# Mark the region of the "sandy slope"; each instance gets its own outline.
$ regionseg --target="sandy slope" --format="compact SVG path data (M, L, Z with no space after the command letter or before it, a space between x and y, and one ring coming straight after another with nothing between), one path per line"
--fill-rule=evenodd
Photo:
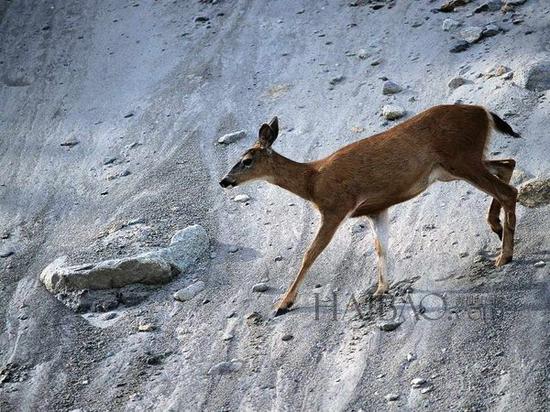
M545 0L529 0L517 10L526 20L517 26L499 12L469 15L476 5L458 9L451 17L475 26L495 21L508 31L486 39L460 54L448 53L455 39L440 26L449 15L430 12L439 2L397 1L393 8L349 7L348 1L221 1L213 5L195 2L37 1L0 2L0 229L11 234L0 246L16 253L0 260L0 367L7 378L0 385L0 410L365 410L549 410L549 267L535 268L533 263L550 258L548 207L529 209L518 206L516 261L498 271L489 263L499 247L484 218L490 199L464 183L435 184L424 196L391 209L393 252L395 260L394 282L418 278L411 296L416 308L425 295L436 293L450 305L441 319L431 321L404 306L404 323L394 332L382 332L375 326L381 315L371 312L363 322L343 310L352 293L357 296L374 283L374 258L370 232L350 233L353 222L345 223L306 279L295 311L281 318L269 319L272 304L289 283L314 232L318 217L309 205L278 188L262 182L225 193L216 183L254 139L258 124L278 114L283 131L274 149L298 161L322 157L344 144L392 126L384 124L379 111L385 103L400 103L411 115L436 104L460 100L484 105L504 116L526 138L517 140L495 135L490 151L497 157L514 157L527 175L549 176L548 93L529 92L508 79L477 77L498 63L519 71L530 61L549 58L549 7ZM145 303L123 310L114 322L90 321L61 305L37 280L42 269L55 258L68 253L74 262L110 258L166 243L176 229L195 223L200 223L211 233L213 258L204 257L193 273L157 290ZM124 248L107 245L97 238L110 226L141 217L150 228L141 239L129 238ZM195 278L204 279L208 288L193 300L183 304L172 300L172 293ZM327 298L337 289L340 314L335 322L327 308L315 319L314 294ZM213 144L221 134L241 129L249 131L248 138L227 147ZM241 369L227 374L207 373L214 364L234 359ZM382 75L406 88L395 96L382 96ZM471 82L451 92L446 82L459 73ZM412 378L428 379L429 393L410 388ZM252 293L253 284L266 280L272 288L264 294ZM247 205L232 202L233 195L246 192L253 200ZM137 325L148 321L157 327L153 332L137 333ZM427 313L438 313L438 301L426 298ZM264 318L257 325L244 318L253 310ZM117 156L115 166L102 166L105 157ZM108 180L108 176L129 169L131 175ZM394 403L383 399L389 392L401 395ZM71 138L80 142L72 148L59 145ZM196 16L209 16L210 23L193 22ZM331 88L330 80L343 75L345 80ZM479 320L478 305L485 307L487 318ZM367 59L356 56L364 48ZM222 339L230 331L234 339Z

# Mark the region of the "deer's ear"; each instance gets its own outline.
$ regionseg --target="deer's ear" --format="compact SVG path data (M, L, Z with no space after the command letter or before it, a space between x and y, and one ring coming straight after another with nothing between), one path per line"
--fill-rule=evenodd
M277 116L274 116L270 122L269 125L275 135L275 138L277 138L279 130L278 121L278 120Z
M278 124L276 116L269 124L262 124L259 131L259 137L258 141L261 147L268 148L273 144L277 137L278 131ZM271 125L272 123L276 129L274 130Z

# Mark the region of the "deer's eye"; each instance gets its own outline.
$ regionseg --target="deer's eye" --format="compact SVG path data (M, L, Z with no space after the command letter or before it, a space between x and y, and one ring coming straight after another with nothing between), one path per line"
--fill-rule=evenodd
M253 161L251 158L247 158L242 160L242 163L244 167L250 167L252 165Z

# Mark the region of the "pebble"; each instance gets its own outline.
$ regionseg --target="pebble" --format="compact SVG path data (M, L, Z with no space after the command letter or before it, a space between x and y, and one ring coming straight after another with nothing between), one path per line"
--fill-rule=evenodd
M471 26L461 29L459 33L462 38L467 42L471 44L476 42L480 40L482 36L483 30L481 27L474 26Z
M405 109L400 106L396 105L385 105L382 109L382 115L388 120L395 120L400 118L404 116L405 112Z
M0 258L6 258L11 256L15 254L16 253L12 250L7 250L0 252Z
M227 145L235 142L245 137L246 136L246 132L245 130L242 130L230 133L229 133L222 136L217 140L219 144L223 144Z
M209 18L205 16L198 16L194 18L194 21L197 22L208 22L209 20Z
M250 200L250 196L249 196L245 194L242 194L235 196L233 200L236 202L243 203L247 202Z
M218 375L228 374L240 370L242 366L242 362L236 359L229 361L221 362L211 367L208 373L209 375L214 374L220 374Z
M382 91L384 95L390 95L398 93L402 91L402 87L396 83L388 80L384 82Z
M332 85L335 85L340 83L344 81L345 79L346 78L342 75L335 77L331 79L329 83Z
M469 253L467 252L460 252L459 255L460 258L465 258L469 256Z
M394 393L390 393L384 396L385 400L389 402L393 401L397 401L399 399L399 395Z
M474 13L479 13L488 11L491 12L499 11L502 5L501 1L499 0L491 0L482 4L474 10Z
M372 61L371 61L370 65L373 66L377 66L381 64L382 63L382 59L378 58L380 59L376 59Z
M366 50L364 49L360 49L357 53L357 57L360 59L365 60L368 56L368 54Z
M276 262L282 261L283 259L283 257L279 255L275 257L274 260Z
M426 383L426 380L423 378L415 378L410 381L412 388L418 388Z
M534 266L538 268L541 268L545 266L547 264L543 261L539 261L535 263Z
M110 312L103 315L102 319L105 320L110 320L116 318L118 316L117 313L113 312Z
M402 323L401 321L388 321L386 322L382 322L378 324L378 326L380 330L390 332L388 331L393 331L399 327Z
M236 253L239 249L239 247L235 245L233 245L229 247L228 252L231 253Z
M115 163L117 159L117 157L108 157L103 159L103 165L109 165Z
M416 360L416 355L412 353L408 353L407 356L407 361L409 362L413 362L411 361Z
M247 323L248 324L260 324L262 320L262 316L257 312L253 311L255 312L251 312L244 316Z
M174 293L173 298L176 300L183 302L190 300L193 298L205 288L205 283L202 281L198 281L194 283L182 289L181 289Z
M138 331L141 332L150 332L154 330L156 328L150 323L146 323L144 324L139 324L138 327Z
M518 201L521 205L532 208L550 204L550 178L535 179L537 178L523 182L519 188Z
M419 391L423 394L425 394L431 392L433 388L432 386L428 386L428 387L423 388Z
M71 138L61 143L60 145L66 147L73 147L79 144L80 142L77 140L73 138Z
M269 287L266 283L262 282L261 283L255 284L252 289L253 292L266 292L269 288Z
M289 334L284 334L286 335L283 335L281 339L284 341L289 341L293 339L293 335Z
M470 47L470 43L469 43L466 41L461 40L457 42L448 50L452 53L458 53L462 52L466 50Z
M442 29L445 31L453 31L457 29L461 24L460 22L450 18L446 18L443 22L442 25Z
M451 89L455 89L465 84L466 82L466 80L464 78L460 77L453 77L448 83L448 87Z
M486 26L485 27L482 32L482 36L485 37L491 37L496 35L500 32L500 28L496 25L494 24L490 24Z

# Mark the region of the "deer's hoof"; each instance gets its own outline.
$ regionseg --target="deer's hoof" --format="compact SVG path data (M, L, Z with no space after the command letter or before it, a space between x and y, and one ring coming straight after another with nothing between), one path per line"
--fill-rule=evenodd
M500 267L512 261L512 256L504 256L500 255L495 262L495 266L498 267Z
M285 314L289 312L290 311L289 308L285 308L281 307L282 308L277 308L274 314L274 317L277 317Z

